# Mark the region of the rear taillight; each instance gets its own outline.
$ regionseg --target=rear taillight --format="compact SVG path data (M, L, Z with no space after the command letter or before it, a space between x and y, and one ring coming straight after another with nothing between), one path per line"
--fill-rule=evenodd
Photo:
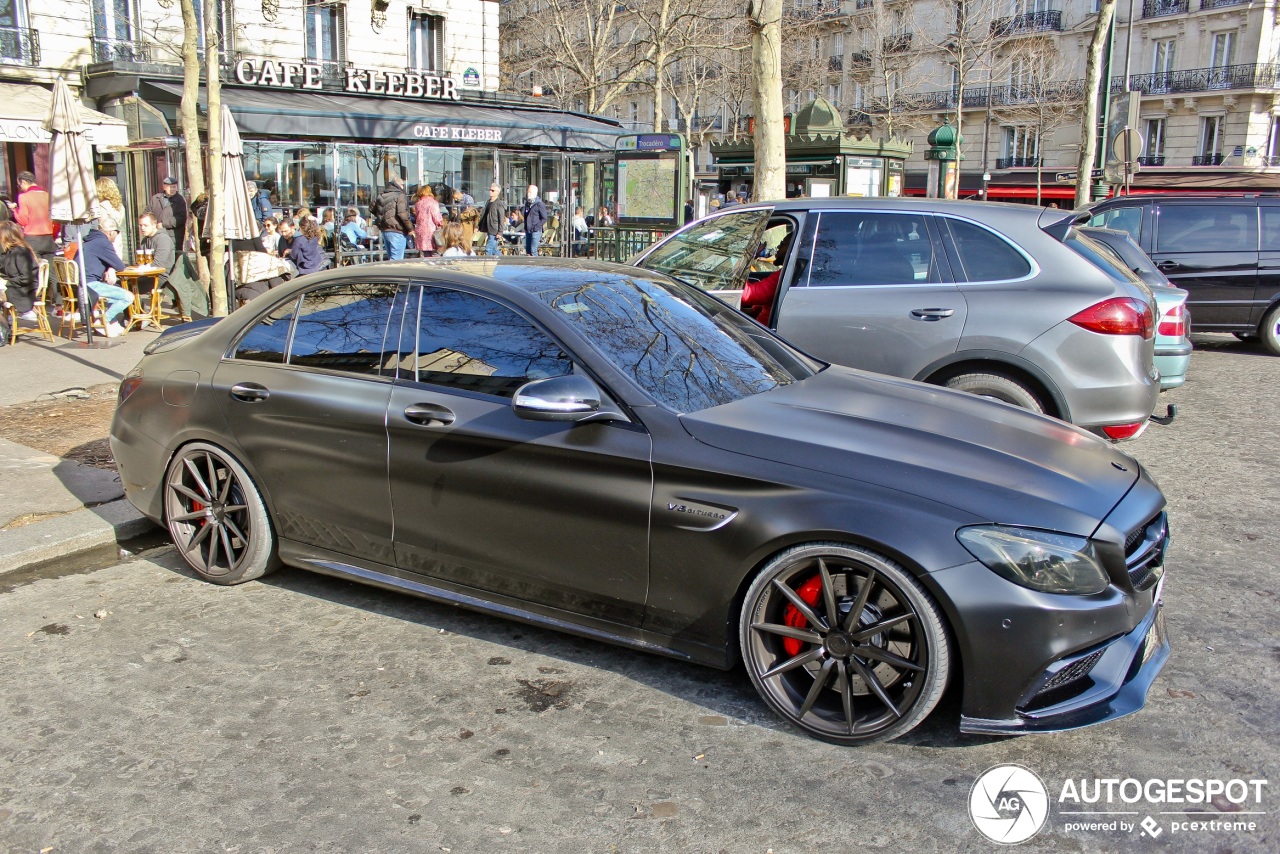
M141 372L136 369L121 381L118 392L118 405L123 403L143 382L143 378Z
M1146 419L1137 422L1103 427L1102 431L1107 438L1116 441L1134 438L1143 432L1148 422Z
M1081 327L1101 334L1118 335L1138 335L1146 339L1153 337L1155 324L1153 312L1149 304L1137 299L1116 297L1096 304L1078 313L1070 318L1071 322Z
M1187 331L1185 307L1180 304L1164 314L1159 323L1157 331L1159 335L1177 338L1185 337Z

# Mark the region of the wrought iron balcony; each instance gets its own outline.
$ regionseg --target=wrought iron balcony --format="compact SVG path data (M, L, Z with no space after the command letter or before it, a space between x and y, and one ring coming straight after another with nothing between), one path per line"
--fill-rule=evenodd
M789 10L790 16L806 21L820 21L833 19L841 16L841 0L816 0L816 2L810 2L804 5L792 4Z
M904 32L884 38L882 45L884 53L900 53L908 51L910 49L913 36L911 32Z
M1043 163L1043 159L1038 157L1005 157L1007 158L997 158L995 168L998 170L1014 168L1039 168Z
M103 38L92 36L91 41L92 53L94 62L102 63L107 62L149 63L153 61L153 51L152 46L143 40Z
M38 66L41 61L39 35L38 31L31 29L4 27L0 27L0 63Z
M1201 11L1232 6L1243 5L1249 2L1249 0L1201 0L1200 7Z
M1042 31L1063 31L1062 12L1058 10L1044 10L997 19L991 25L991 33L995 36L1007 36Z
M1224 155L1220 154L1214 154L1196 155L1192 157L1192 166L1218 166L1222 165L1224 159Z
M1158 94L1208 91L1223 89L1280 89L1280 64L1274 63L1223 66L1130 76L1130 89L1148 94Z
M1181 14L1189 12L1189 0L1144 0L1142 17L1149 18Z
M870 66L872 61L871 55L869 51L858 51L850 54L850 64L851 68L858 67L863 67Z
M837 72L843 70L843 61L841 56L837 55L828 56L828 70Z
M1147 156L1139 156L1136 161L1140 166L1149 167L1157 167L1165 165L1165 155L1149 155Z
M862 10L870 8L874 6L874 0L856 0L855 7L856 10ZM1243 3L1246 0L1242 0Z
M858 109L848 110L848 125L854 127L870 127L872 124L872 114L866 111Z

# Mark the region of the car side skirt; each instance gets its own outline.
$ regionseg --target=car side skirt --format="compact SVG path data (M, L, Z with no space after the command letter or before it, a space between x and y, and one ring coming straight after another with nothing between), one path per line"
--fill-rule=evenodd
M279 558L290 566L357 582L535 626L724 670L730 669L732 663L724 649L698 644L671 645L668 638L638 629L597 620L431 579L365 561L354 564L355 558L331 553L282 538L279 543Z

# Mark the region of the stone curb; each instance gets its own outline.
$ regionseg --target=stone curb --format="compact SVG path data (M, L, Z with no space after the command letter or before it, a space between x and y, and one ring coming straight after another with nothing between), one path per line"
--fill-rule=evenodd
M113 559L118 556L118 544L155 530L155 524L140 513L126 500L121 499L90 508L80 509L9 530L0 532L0 576L27 570L62 566L97 557Z

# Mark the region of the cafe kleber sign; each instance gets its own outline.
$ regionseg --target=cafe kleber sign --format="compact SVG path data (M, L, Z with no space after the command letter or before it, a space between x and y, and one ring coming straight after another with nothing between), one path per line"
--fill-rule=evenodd
M460 100L457 82L452 78L424 72L396 72L362 68L344 68L343 91L355 94L379 94L398 97L440 100ZM325 81L323 66L311 63L244 58L235 65L236 80L241 84L282 89L323 90Z

